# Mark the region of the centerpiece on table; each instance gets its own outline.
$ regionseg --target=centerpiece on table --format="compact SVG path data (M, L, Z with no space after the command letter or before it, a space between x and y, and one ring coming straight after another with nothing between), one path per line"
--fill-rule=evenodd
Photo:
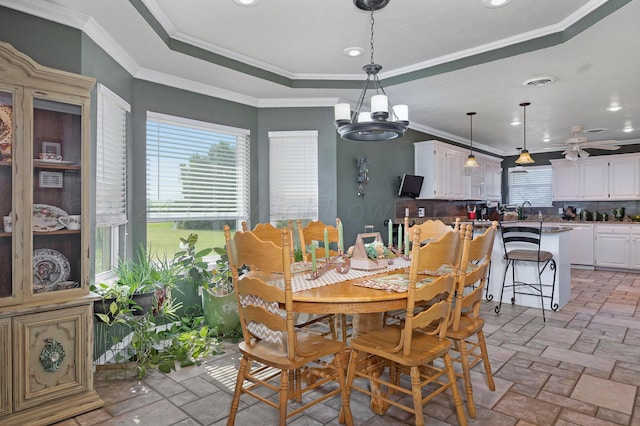
M371 232L369 233L358 234L355 245L349 248L347 255L350 255L351 267L355 269L364 270L371 270L384 269L391 263L394 256L392 252L385 246L383 241L379 232ZM369 242L365 243L365 239L369 239Z

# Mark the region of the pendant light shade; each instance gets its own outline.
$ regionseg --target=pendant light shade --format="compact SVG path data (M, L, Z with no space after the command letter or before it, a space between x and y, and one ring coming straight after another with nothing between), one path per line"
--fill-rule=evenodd
M470 153L467 158L464 164L465 169L466 168L470 168L479 167L479 165L474 155L473 154L473 129L472 124L473 116L476 115L476 112L468 112L467 115L469 116L470 120Z
M529 101L520 104L523 108L524 111L523 116L523 147L518 158L515 163L520 165L527 164L531 164L535 163L526 147L526 107L530 105Z

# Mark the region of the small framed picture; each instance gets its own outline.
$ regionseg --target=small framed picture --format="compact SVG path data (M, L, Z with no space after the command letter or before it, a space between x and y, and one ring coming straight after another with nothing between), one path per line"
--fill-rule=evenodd
M42 153L53 154L56 156L61 156L61 143L43 141L45 142L42 142Z

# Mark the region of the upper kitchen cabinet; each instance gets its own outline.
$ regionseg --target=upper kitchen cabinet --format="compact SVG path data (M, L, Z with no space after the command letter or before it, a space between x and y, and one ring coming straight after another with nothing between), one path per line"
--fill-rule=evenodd
M0 333L0 425L50 424L102 406L102 402L93 388L93 296L89 293L90 254L90 93L95 81L90 78L41 66L8 44L0 42L0 185L2 192L0 202L3 224L0 236Z
M623 200L631 200L640 199L640 154L626 154L592 157L575 161L565 160L551 160L553 171L553 189L554 201L573 201L577 200L592 201Z
M415 152L415 175L425 176L419 199L436 199L459 200L469 199L476 200L501 200L501 159L479 154L475 154L480 167L465 169L464 164L469 152L464 149L438 141L432 141L414 142Z
M465 159L463 153L450 145L437 141L414 142L415 152L415 175L425 176L419 199L465 199L464 172L463 164Z

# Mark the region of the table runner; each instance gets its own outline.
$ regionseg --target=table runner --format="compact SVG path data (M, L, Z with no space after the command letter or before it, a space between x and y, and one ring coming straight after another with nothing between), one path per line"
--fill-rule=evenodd
M341 274L332 269L326 272L321 276L314 280L309 280L304 277L310 276L309 272L298 273L292 276L292 291L297 292L320 287L331 284L378 274L405 268L410 267L410 261L400 258L395 258L393 264L389 265L385 268L374 270L361 270L351 269L345 274Z

